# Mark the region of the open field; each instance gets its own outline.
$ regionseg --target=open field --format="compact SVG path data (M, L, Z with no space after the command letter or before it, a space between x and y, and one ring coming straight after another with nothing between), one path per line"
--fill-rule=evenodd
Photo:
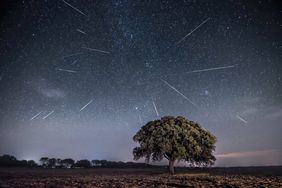
M115 169L110 168L82 169L66 169L14 168L4 168L0 169L0 187L9 187L13 188L22 187L51 187L55 188L64 187L135 187L282 187L282 167L246 167L244 168L215 168L200 170L202 169L176 169L177 173L172 176L166 173L166 169L164 168Z

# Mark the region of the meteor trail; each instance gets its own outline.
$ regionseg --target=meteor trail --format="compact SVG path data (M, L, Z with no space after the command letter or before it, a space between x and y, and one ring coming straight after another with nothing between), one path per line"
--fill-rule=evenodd
M243 119L243 118L238 115L236 115L237 118L246 124L247 124L247 121Z
M75 60L70 64L73 65L79 60Z
M160 80L163 82L168 86L179 94L185 99L197 108L199 107L194 103L187 97L183 94L170 84L166 81L162 79Z
M217 67L205 69L197 70L186 72L187 73L194 73L203 72L217 70L224 69L233 68L237 65L233 65L229 66Z
M34 119L42 113L42 111L38 113L29 120L33 120Z
M58 68L55 70L66 72L73 73L77 73L77 71L65 69Z
M93 102L93 100L90 100L88 103L83 106L80 110L81 111L87 107L87 106Z
M64 0L62 0L65 4L74 9L74 10L87 17L87 15L85 14L77 8L72 5Z
M46 115L46 116L42 118L43 120L50 116L50 115L54 113L54 110L52 111Z
M185 40L185 38L186 38L199 28L209 20L211 18L208 18L204 21L190 32L186 35L180 40L176 43L175 42L175 46L176 46L181 43L181 42Z
M97 49L85 47L81 47L84 49L88 49L87 50L99 52L109 54L110 52Z
M64 59L65 58L74 56L84 54L81 52L77 53L75 53L65 56L61 57Z
M137 116L139 116L139 120L141 127L143 124L143 123L142 119L140 115Z
M153 100L152 102L157 116L159 116L159 114L156 106Z
M87 35L87 33L79 29L76 29L77 32Z

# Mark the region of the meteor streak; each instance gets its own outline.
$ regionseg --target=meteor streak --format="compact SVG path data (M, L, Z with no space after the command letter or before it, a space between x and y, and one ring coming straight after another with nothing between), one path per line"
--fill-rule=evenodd
M46 116L42 118L43 120L50 116L50 115L54 113L54 110L52 111L46 115Z
M73 65L79 60L75 60L70 64Z
M237 118L246 124L247 124L247 121L238 115L236 115Z
M33 120L34 119L42 113L42 111L33 116L30 120Z
M77 32L87 35L87 33L79 29L76 29Z
M159 115L155 102L154 101L152 102L157 116L159 116Z
M208 21L210 18L208 18L204 21L190 32L186 35L174 45L176 46L181 43L181 42L185 40L185 38L187 38L189 36L195 31Z
M65 4L74 9L74 10L87 17L87 15L85 14L80 10L69 3L64 0L62 0Z
M57 68L56 70L66 72L73 73L77 73L77 71L66 69Z
M87 106L93 102L93 100L91 100L81 108L80 111L84 110Z
M142 119L140 115L138 115L140 124L142 127L143 123Z
M234 68L236 65L233 65L229 66L217 67L205 69L196 70L187 72L185 73L194 73L203 72L217 70L226 69L230 68Z
M81 52L77 53L75 53L61 57L64 58L62 59L74 56L84 54Z
M92 51L96 51L97 52L109 54L110 52L102 50L91 48L85 47L81 47L84 49L86 49Z
M163 82L168 86L179 94L185 99L193 105L198 108L198 106L187 97L183 94L170 84L166 81L162 79L160 80Z

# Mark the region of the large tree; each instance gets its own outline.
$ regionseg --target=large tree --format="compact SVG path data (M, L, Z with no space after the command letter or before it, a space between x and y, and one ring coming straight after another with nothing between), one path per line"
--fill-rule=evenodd
M175 163L181 161L185 161L193 165L202 166L213 165L216 158L212 155L215 148L216 137L211 133L207 130L203 128L197 123L180 116L176 117L169 116L165 116L159 120L150 121L139 130L133 138L134 141L139 142L140 146L133 149L134 160L137 160L145 156L146 162L153 161L159 161L165 158L169 161L169 170L171 174L174 174L174 167Z
M68 168L74 167L72 166L76 163L75 162L73 159L69 158L65 159L64 159L60 161L61 165L63 165L63 167Z
M49 163L49 158L47 157L41 157L39 161L40 161L42 167L48 167Z
M75 163L75 167L90 168L91 166L91 162L89 160L85 159L81 160L79 160Z

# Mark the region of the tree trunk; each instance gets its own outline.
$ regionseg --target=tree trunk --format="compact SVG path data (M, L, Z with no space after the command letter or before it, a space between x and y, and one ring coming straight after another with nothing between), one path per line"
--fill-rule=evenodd
M170 174L172 174L173 176L174 172L174 166L175 160L170 159L169 162L169 170Z

